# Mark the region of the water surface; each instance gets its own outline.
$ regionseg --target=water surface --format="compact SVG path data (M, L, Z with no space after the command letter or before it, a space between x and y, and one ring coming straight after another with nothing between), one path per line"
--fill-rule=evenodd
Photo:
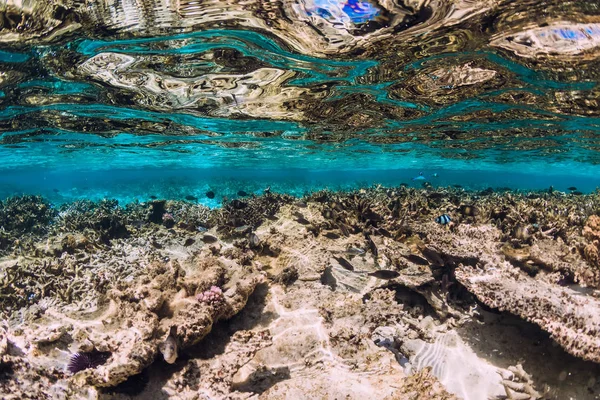
M422 184L411 179L423 172L433 186L458 184L467 187L507 186L519 190L575 187L588 192L599 186L600 110L597 89L600 41L600 10L591 3L549 1L475 1L389 2L341 0L171 2L154 0L139 2L98 1L85 7L65 1L63 5L39 2L23 7L9 4L3 8L4 22L0 35L0 196L21 193L47 193L58 201L81 197L109 196L129 200L151 195L174 196L221 185L221 196L238 186L252 186L257 192L269 184L294 194L323 187L342 188L378 184Z

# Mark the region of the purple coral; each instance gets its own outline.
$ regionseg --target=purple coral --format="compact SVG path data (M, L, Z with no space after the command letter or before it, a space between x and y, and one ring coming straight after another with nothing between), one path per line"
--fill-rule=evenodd
M210 289L196 295L197 300L202 303L212 306L217 307L221 306L224 302L224 297L221 288L212 285Z

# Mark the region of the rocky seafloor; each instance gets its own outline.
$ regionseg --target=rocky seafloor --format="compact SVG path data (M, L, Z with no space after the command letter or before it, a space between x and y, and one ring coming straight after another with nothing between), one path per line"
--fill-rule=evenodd
M299 198L272 193L229 200L215 210L190 202L156 200L122 206L115 201L83 201L55 206L36 196L13 197L0 203L0 395L4 399L591 399L600 398L600 192L586 195L553 191L524 193L488 190L473 193L457 188L373 188L344 193L321 191ZM447 213L453 221L445 225L434 222L436 217Z

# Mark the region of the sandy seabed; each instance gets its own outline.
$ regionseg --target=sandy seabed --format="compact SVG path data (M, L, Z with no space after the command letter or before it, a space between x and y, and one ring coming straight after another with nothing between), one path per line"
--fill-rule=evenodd
M377 187L346 193L321 191L301 199L270 193L231 200L214 210L189 202L157 200L120 206L114 201L68 203L57 208L36 196L10 198L0 204L0 313L0 393L3 399L564 399L600 399L600 194L579 195L556 192L516 193L505 191L468 192L458 188L439 189L385 188ZM443 213L451 218L449 225L434 222Z

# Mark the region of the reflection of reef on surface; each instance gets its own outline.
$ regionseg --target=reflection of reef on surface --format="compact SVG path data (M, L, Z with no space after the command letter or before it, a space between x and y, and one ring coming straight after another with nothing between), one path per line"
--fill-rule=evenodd
M65 138L72 132L112 137L121 133L153 137L157 147L168 147L166 136L262 134L264 139L251 145L258 151L285 146L299 150L324 150L323 144L365 141L374 144L414 144L433 149L436 157L479 158L483 149L502 153L498 158L514 158L514 150L529 157L546 158L566 142L577 146L585 159L598 164L598 122L581 116L598 116L597 88L598 14L587 2L527 1L444 1L306 0L294 2L262 1L169 2L148 0L134 3L94 2L85 7L72 0L49 2L9 2L3 11L0 39L5 49L0 55L0 103L4 108L0 117L2 151L47 139L61 155L83 147L100 145ZM193 142L208 153L207 142ZM150 145L130 144L139 151Z
M104 396L124 390L142 375L154 378L139 385L137 398L149 398L161 392L178 399L194 394L208 397L258 395L275 399L286 393L395 399L420 393L436 399L470 396L542 395L553 400L600 392L596 380L600 350L596 333L600 328L598 244L598 193L577 196L560 193L467 192L459 189L414 189L401 187L365 189L348 193L320 191L301 199L271 193L231 200L215 210L187 202L155 200L121 207L114 201L68 203L56 210L39 197L12 198L2 203L0 213L4 226L0 264L0 304L5 322L0 331L0 363L10 378L0 383L0 390L34 398L48 389L59 399L88 392ZM75 375L66 370L75 353L107 355L99 363L87 362ZM452 217L447 226L434 222L443 213ZM30 385L31 371L40 371L35 385Z

